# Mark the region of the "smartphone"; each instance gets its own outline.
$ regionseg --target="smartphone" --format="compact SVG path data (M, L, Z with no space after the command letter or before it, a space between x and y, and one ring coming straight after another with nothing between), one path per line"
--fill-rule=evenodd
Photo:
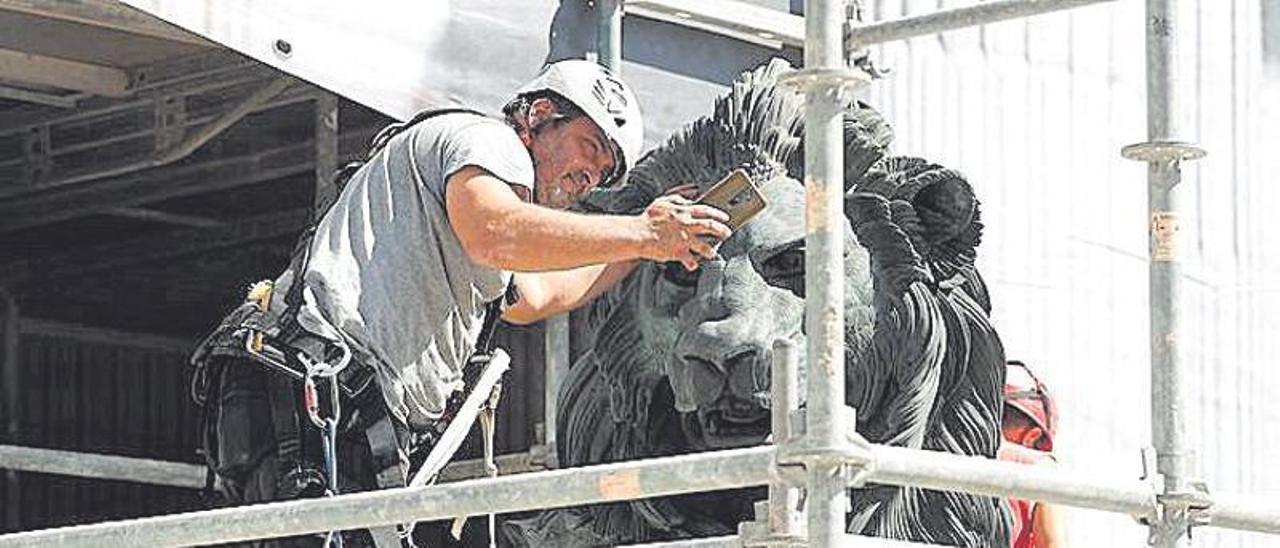
M735 231L764 209L767 205L762 194L744 170L738 168L716 184L702 195L696 202L712 206L729 214L730 219L726 224L731 229Z

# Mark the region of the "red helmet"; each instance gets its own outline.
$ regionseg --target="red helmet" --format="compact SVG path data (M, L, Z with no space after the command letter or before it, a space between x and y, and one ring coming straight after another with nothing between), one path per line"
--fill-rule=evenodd
M1005 405L1015 409L1030 419L1045 433L1045 451L1052 451L1058 416L1056 405L1046 387L1022 361L1010 360L1007 364L1004 391Z

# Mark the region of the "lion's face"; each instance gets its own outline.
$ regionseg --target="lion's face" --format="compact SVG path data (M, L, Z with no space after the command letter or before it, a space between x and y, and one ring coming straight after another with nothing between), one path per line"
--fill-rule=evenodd
M769 395L771 348L774 340L786 337L804 345L804 188L794 180L779 178L762 187L769 206L721 246L719 260L704 262L699 271L689 272L677 263L643 265L633 276L630 299L644 341L662 365L673 392L675 410L681 414L684 431L692 444L710 449L759 444L769 432ZM867 272L865 252L856 244L846 223L847 272ZM865 300L871 291L869 285L852 282L866 276L854 276L846 290L848 303Z

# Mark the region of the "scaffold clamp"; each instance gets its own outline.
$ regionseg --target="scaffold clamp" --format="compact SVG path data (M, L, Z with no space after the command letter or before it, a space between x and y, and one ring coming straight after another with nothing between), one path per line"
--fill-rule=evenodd
M823 86L833 87L843 92L854 92L862 89L870 84L872 77L862 70L845 68L806 68L783 74L778 77L778 85L799 92L803 92Z
M1174 141L1159 141L1138 143L1122 147L1121 154L1124 158L1136 161L1151 163L1168 163L1203 159L1207 154L1206 150L1193 143Z

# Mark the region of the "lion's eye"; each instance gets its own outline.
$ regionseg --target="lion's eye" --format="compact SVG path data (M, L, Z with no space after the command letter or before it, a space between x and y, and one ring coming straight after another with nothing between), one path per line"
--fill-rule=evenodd
M759 271L769 284L792 291L798 296L804 297L805 293L804 277L805 273L805 254L803 246L795 246L778 253L769 258L760 264Z
M662 277L669 282L682 287L696 287L701 273L701 269L690 271L686 269L682 263L678 262L668 262L663 265Z

